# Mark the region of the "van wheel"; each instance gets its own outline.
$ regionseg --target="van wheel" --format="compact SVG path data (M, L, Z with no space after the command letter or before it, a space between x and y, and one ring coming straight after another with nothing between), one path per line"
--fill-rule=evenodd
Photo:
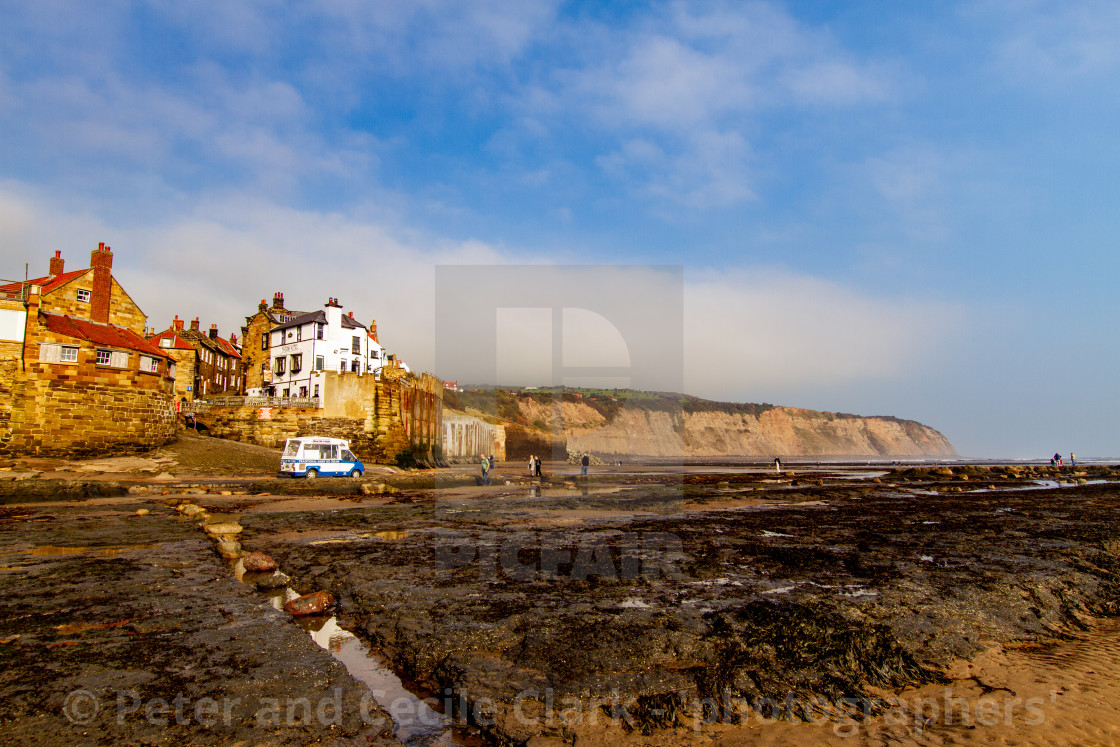
M362 472L358 469L354 468L350 473L350 477L355 478L359 478L362 476Z
M318 470L314 468L309 468L306 473L306 478L311 479L318 477Z

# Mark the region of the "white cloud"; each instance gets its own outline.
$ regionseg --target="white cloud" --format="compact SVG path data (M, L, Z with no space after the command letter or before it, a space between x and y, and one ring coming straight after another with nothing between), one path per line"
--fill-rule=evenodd
M717 398L764 392L790 397L787 403L796 404L795 393L854 382L869 383L906 378L933 362L953 336L963 328L965 309L945 303L901 298L872 297L838 283L783 271L760 268L729 273L705 273L685 281L685 379L687 391Z
M1114 74L1120 66L1120 6L1112 0L1082 0L1075 2L1060 0L980 0L970 9L969 14L989 21L995 30L994 54L999 67L1007 76L1033 87L1043 84L1049 86L1076 78Z
M145 227L114 225L72 211L11 181L0 185L1 275L22 275L23 261L31 261L31 275L42 274L53 251L60 248L69 268L88 266L88 251L104 240L114 248L114 272L157 328L164 329L174 316L217 324L223 336L236 332L260 301L282 291L290 309L313 310L335 296L364 323L376 317L383 342L417 369L430 370L434 359L434 270L440 264L519 264L543 260L531 253L504 251L478 241L459 242L401 231L381 223L374 214L301 211L234 194L201 204L171 222ZM863 383L903 378L933 360L962 325L964 310L943 303L869 297L858 290L818 278L767 269L741 270L685 278L685 389L691 393L711 397L751 398L752 393L782 391L796 404L796 392L848 382ZM602 354L618 356L617 339L607 335Z

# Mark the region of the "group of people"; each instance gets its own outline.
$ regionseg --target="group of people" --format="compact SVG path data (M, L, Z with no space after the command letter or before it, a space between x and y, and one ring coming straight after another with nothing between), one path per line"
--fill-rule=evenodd
M1063 459L1061 453L1055 453L1050 462L1052 467L1056 466L1060 467L1063 466ZM1071 452L1070 455L1070 460L1071 466L1076 467L1076 459L1075 454Z
M541 468L541 459L535 455L530 455L528 463L529 477L542 477Z

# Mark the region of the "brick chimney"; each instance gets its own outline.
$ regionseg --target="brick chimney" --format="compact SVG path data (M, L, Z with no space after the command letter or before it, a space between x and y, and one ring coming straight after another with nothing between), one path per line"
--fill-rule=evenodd
M64 270L64 261L61 257L61 252L56 249L54 256L50 259L49 268L49 275L56 276L63 274Z
M218 329L216 324L212 324L209 331L208 335L210 339L216 340L218 337Z
M258 309L261 313L268 309L268 305L266 299L262 299L259 304Z
M272 308L275 309L284 309L284 295L280 292L276 292L273 297Z
M178 318L176 313L173 323L173 329L178 330L183 330L184 321Z
M112 263L113 257L110 247L99 241L99 247L91 252L90 266L93 271L93 285L91 297L90 318L94 322L108 323L111 302L112 280Z
M231 333L229 340L229 341L232 345L237 346L238 342L238 339L236 334L235 333Z
M194 332L200 332L200 322L198 317L191 321L190 330Z

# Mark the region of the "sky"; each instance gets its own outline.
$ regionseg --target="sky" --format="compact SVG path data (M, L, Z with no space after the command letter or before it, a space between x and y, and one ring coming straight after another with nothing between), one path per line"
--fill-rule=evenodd
M1107 0L971 0L922 3L844 2L561 2L557 0L247 0L85 2L0 0L0 278L42 275L55 249L76 270L101 240L114 248L114 273L159 330L176 315L237 333L259 301L281 290L290 309L315 310L334 296L363 323L376 318L382 342L417 369L456 379L456 361L435 351L436 268L466 265L676 267L683 284L682 353L674 365L685 391L700 397L915 419L942 431L964 457L1044 458L1055 452L1120 458L1116 284L1120 269L1120 4ZM525 360L550 353L503 311L501 334L526 335ZM525 326L542 318L522 302ZM518 344L498 346L516 359Z

